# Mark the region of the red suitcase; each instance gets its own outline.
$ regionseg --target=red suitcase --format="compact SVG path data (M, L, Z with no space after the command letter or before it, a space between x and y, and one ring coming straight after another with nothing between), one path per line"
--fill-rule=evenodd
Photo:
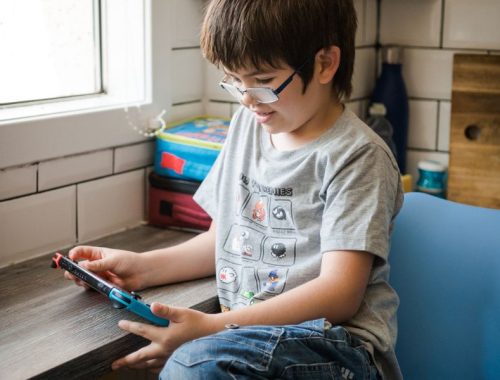
M211 218L193 199L193 195L199 187L200 182L164 177L152 172L149 176L150 189L149 192L149 220L150 224L161 227L179 227L200 230L208 230L211 223Z

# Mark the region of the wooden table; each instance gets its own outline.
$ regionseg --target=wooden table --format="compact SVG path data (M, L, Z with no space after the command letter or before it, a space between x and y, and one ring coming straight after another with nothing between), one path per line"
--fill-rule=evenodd
M117 322L121 319L142 320L126 310L114 309L108 299L93 291L87 291L64 279L62 271L50 268L52 254L0 269L0 378L10 380L31 378L44 379L64 379L95 378L111 371L111 362L147 344L146 340L118 329ZM214 277L151 289L140 292L145 302L157 301L172 305L188 307L207 312L218 312L218 304ZM192 233L143 226L95 241L89 244L130 250L139 252L177 244L191 237Z

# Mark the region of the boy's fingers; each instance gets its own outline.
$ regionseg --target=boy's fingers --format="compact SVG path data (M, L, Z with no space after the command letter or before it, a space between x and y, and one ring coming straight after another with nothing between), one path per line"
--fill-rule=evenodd
M73 281L78 285L83 287L87 289L90 289L90 287L85 283L70 273L66 271L64 271L64 277L69 280Z
M153 342L159 334L159 328L148 324L136 322L125 320L121 320L118 324L120 328L133 334L141 336Z
M109 263L110 265L109 260L103 259L97 259L99 260L91 261L83 261L79 264L83 267L91 271L96 272L103 272L111 269Z
M89 246L77 246L69 251L69 257L73 260L97 260L102 258L102 252L101 248L97 247Z
M119 359L112 363L112 369L115 370L119 368L124 367L138 368L143 367L143 365L149 361L157 358L158 354L151 344L147 346L142 348L126 356Z

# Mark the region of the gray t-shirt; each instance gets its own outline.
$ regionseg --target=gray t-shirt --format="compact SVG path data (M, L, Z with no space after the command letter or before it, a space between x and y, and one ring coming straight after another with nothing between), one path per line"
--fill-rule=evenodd
M242 107L233 117L225 145L211 171L195 195L195 199L216 222L216 271L219 300L224 310L237 309L275 296L315 278L319 275L323 252L335 250L365 250L376 256L365 296L358 313L342 326L364 341L384 378L397 379L401 376L393 350L396 337L396 312L399 298L388 283L389 269L387 262L392 221L402 205L403 196L397 164L385 143L353 113L346 109L333 126L319 138L297 150L280 152L272 146L270 135L258 124L250 111Z

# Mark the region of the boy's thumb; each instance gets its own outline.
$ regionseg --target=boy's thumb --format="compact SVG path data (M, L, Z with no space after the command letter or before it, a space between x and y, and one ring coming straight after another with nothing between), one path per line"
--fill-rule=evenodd
M179 318L180 310L177 308L159 303L154 301L151 305L151 310L156 316L168 319L174 321L175 321Z

